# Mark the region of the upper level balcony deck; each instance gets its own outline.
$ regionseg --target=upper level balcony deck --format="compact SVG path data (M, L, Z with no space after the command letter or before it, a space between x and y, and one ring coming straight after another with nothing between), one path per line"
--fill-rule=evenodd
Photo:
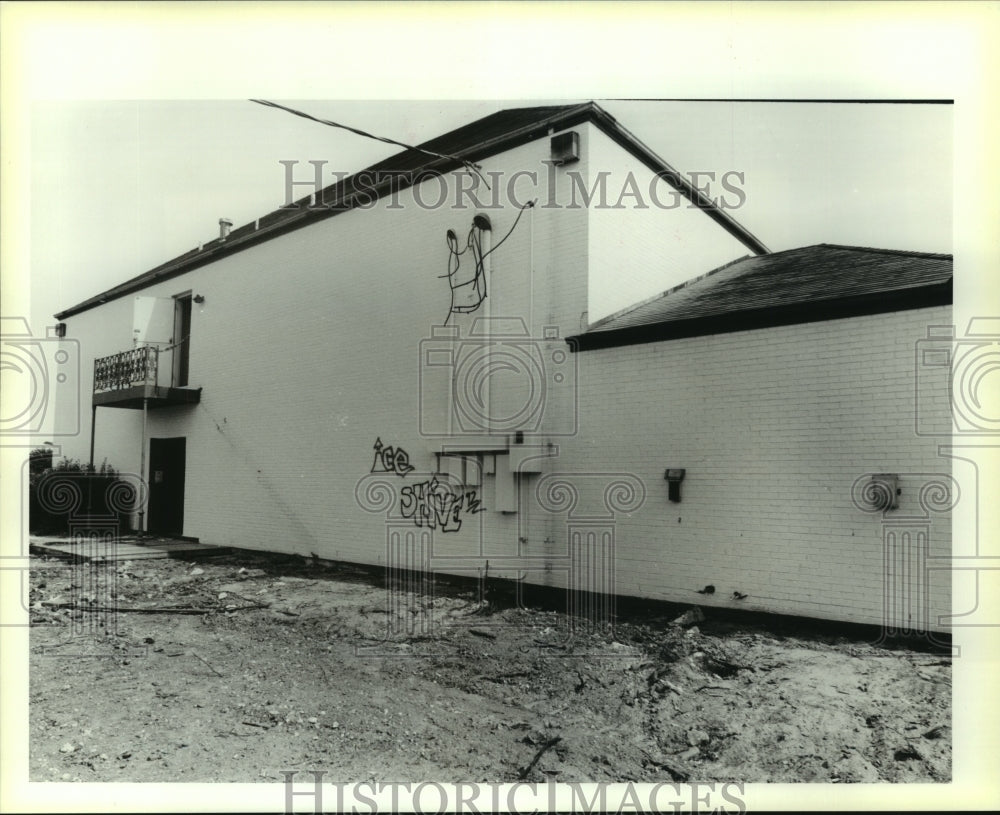
M100 406L135 409L143 409L144 403L151 409L200 402L201 388L173 385L174 376L170 365L161 366L161 350L154 346L142 346L131 350L96 359L94 365L94 383L92 403L95 407Z

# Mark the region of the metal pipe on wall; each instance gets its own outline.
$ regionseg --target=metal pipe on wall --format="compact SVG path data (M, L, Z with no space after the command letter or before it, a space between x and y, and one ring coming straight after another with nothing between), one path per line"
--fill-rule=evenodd
M148 397L143 397L143 410L141 440L140 461L140 480L146 479L146 445L148 402ZM145 511L140 504L138 536L141 538L144 534L146 529ZM148 502L149 491L147 478L147 488L146 493Z

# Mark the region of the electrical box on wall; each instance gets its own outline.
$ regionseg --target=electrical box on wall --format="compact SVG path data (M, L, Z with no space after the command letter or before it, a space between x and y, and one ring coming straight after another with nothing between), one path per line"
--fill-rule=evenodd
M551 137L550 143L551 155L552 161L558 165L564 165L578 161L580 156L579 149L579 134L575 131L569 131Z
M874 509L884 511L898 509L901 491L898 474L884 473L872 474L871 480L865 493L866 500Z

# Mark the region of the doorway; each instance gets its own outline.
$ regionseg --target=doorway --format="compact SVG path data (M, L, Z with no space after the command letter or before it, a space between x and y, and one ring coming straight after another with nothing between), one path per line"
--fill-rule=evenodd
M185 464L186 458L186 437L150 439L149 472L149 508L147 528L150 533L180 536L183 532Z
M173 357L172 387L183 387L188 386L192 300L192 295L188 293L175 297L173 342L174 346Z

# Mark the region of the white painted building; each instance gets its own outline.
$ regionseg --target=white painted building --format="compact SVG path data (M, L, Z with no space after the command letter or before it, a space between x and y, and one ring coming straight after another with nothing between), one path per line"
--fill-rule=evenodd
M947 501L928 506L926 484L950 483L950 468L917 420L950 423L947 382L917 391L918 352L931 327L951 323L951 257L821 245L775 254L595 104L502 111L425 144L402 153L56 315L79 346L94 421L63 449L71 457L103 459L148 479L151 502L135 519L150 532L185 535L209 543L467 575L489 574L575 590L574 603L616 594L939 631L950 606L947 565L950 543ZM313 169L301 166L293 178L302 185Z

